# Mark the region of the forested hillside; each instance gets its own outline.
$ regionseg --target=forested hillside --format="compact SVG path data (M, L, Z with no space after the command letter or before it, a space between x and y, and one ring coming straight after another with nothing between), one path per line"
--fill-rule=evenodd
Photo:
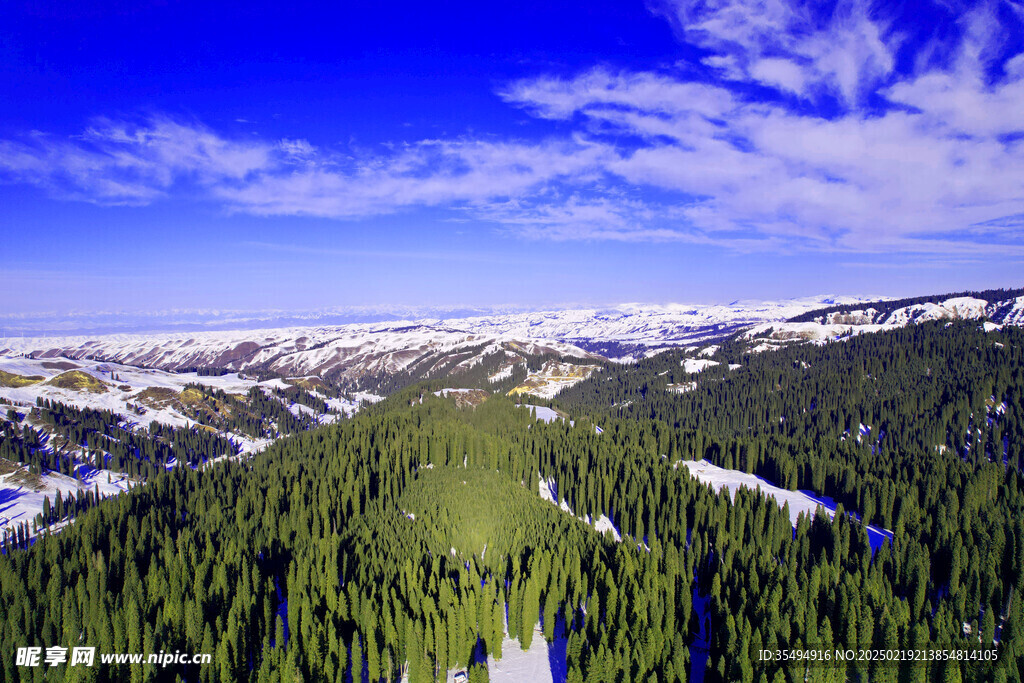
M52 674L74 681L83 671L97 680L305 681L389 680L431 681L455 666L486 680L486 655L499 656L504 628L525 647L535 637L564 642L568 681L890 681L1017 681L1024 672L1024 610L1020 593L1024 560L1024 481L1021 470L1024 334L1016 329L985 333L974 323L934 323L829 344L747 355L741 343L723 345L699 374L687 372L679 351L604 371L560 394L557 403L574 421L541 422L499 395L471 409L415 385L339 424L285 438L248 461L229 461L197 471L182 467L154 475L146 485L81 512L72 525L26 549L10 547L0 566L0 650L83 642L109 652L215 652L214 663L203 667L55 669ZM842 506L832 520L823 513L791 525L788 511L753 490L731 498L698 483L678 461L701 458L835 498ZM760 650L819 648L950 649L976 654L967 661L828 663L766 661ZM893 541L873 551L863 524L842 509L893 530ZM624 537L620 544L576 518L608 516ZM43 678L43 669L19 668L5 655L3 680ZM571 514L537 496L541 479L552 481ZM665 387L695 381L684 394ZM996 648L998 662L979 659Z

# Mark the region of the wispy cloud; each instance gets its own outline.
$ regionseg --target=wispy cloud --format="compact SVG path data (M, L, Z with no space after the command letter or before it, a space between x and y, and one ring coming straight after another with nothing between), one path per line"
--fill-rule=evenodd
M902 251L936 253L1022 253L1024 245L1012 244L1014 223L1000 218L1019 215L1024 205L1020 178L1024 177L1024 118L1024 56L1002 58L1005 31L991 5L983 5L959 17L960 35L952 48L956 57L936 67L926 60L919 71L896 73L892 64L904 38L887 20L869 17L864 6L840 2L829 16L814 16L812 10L787 2L672 3L658 9L671 17L683 38L717 54L706 60L721 77L716 81L697 82L689 72L616 72L601 68L571 78L537 77L512 84L502 96L538 116L574 121L600 139L639 137L643 144L606 168L629 183L680 193L678 224L708 238L745 230L798 248L873 252ZM779 96L752 99L745 87L773 87ZM983 222L999 244L979 239L970 226ZM786 99L795 92L808 102Z
M200 191L200 197L217 200L229 210L262 215L302 215L344 219L389 213L409 207L482 204L523 195L541 186L565 180L580 183L599 175L615 154L608 146L576 139L532 143L465 139L420 141L373 153L346 154L319 149L303 139L263 140L230 139L197 122L184 122L164 117L151 117L132 123L100 120L75 137L64 139L37 133L23 140L0 140L0 178L42 186L59 198L83 200L103 204L148 204L189 188Z
M98 119L79 135L65 139L37 132L22 140L0 140L0 173L9 179L41 185L59 197L84 200L105 204L147 204L167 194L177 182L188 179L204 185L243 181L260 169L267 167L275 150L273 144L230 141L201 125L185 123L164 117L152 117L138 123Z
M291 169L287 173L272 167L245 184L224 184L213 188L213 193L232 208L260 215L304 215L337 218L348 218L389 213L409 207L472 204L486 205L494 201L525 195L544 185L566 181L582 182L600 173L612 157L612 151L605 146L574 141L528 143L469 140L428 140L403 146L388 154L351 159L346 169L324 157L302 169Z
M494 263L513 264L519 262L516 258L494 253L473 251L385 250L350 249L273 242L253 241L241 242L241 246L261 250L271 251L277 254L285 253L316 256L336 256L360 259L407 260L446 261L474 263ZM550 265L558 265L553 260Z
M233 138L197 122L155 116L133 122L98 120L75 138L38 134L0 142L0 179L39 185L57 197L107 204L144 204L188 196L217 203L229 211L271 216L309 216L350 219L424 207L444 207L462 218L486 222L530 239L683 242L751 251L819 250L868 253L905 252L971 256L1023 254L1019 217L1024 213L1024 56L1007 37L1024 31L1020 7L993 0L970 6L936 5L952 28L914 33L891 6L844 0L828 5L777 0L661 1L653 10L671 22L680 39L707 54L700 63L632 72L600 66L569 77L541 75L506 84L499 97L537 118L561 121L570 132L563 137L534 140L464 138L425 140L356 152L319 148L302 139L270 140Z
M840 0L834 4L791 2L787 0L728 0L721 2L694 2L682 0L668 0L653 4L654 11L668 19L681 39L712 52L704 61L707 66L719 70L727 79L764 85L808 98L831 96L852 107L862 102L894 71L894 54L902 37L887 17L869 16L869 4L852 0Z

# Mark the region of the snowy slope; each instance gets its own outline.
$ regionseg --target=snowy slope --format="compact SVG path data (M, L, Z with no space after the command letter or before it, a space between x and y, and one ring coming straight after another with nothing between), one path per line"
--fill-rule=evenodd
M442 324L393 323L373 325L353 325L336 327L141 335L112 335L93 337L68 337L9 339L0 348L0 355L29 355L35 358L95 359L171 371L201 367L245 371L263 370L286 376L330 376L342 379L406 371L415 366L425 377L443 374L455 367L467 369L495 354L515 355L521 363L524 355L558 354L586 358L591 355L575 346L554 340L522 340L512 348L509 340L486 336L471 330L454 329Z
M148 425L154 421L175 428L197 428L195 417L187 414L182 392L196 394L194 389L185 390L188 384L200 384L234 395L246 394L252 387L260 387L266 395L270 389L292 389L291 384L278 378L262 382L233 373L221 376L201 376L194 373L174 373L94 360L38 359L0 355L0 398L0 421L6 422L9 409L26 417L40 398L83 409L107 410L119 415L122 428L138 433L148 431ZM83 447L70 448L63 444L60 449L73 456L78 479L51 471L33 475L24 464L0 460L0 539L5 530L33 520L43 510L45 497L53 504L58 491L65 497L78 491L96 491L101 496L115 495L138 483L120 472L94 469L87 465ZM329 413L321 414L304 405L279 398L292 413L312 416L312 424L327 424L357 411L362 404L375 402L382 397L359 393L346 398L326 398ZM240 454L252 453L267 447L273 440L222 430L220 434L235 443ZM70 373L86 380L77 384L58 381ZM44 436L43 450L53 453L52 440ZM40 423L25 419L18 428L28 425L39 431Z
M549 646L539 628L535 628L530 648L524 652L518 639L512 639L506 634L502 643L502 659L495 660L492 656L488 655L488 668L489 680L495 683L547 683L553 681L552 670L549 654Z
M746 337L765 339L751 350L758 351L770 350L777 342L806 341L817 343L914 324L938 320L973 320L990 319L984 323L986 332L997 329L1002 325L1024 325L1024 296L1000 301L989 302L985 300L971 297L952 297L941 301L920 303L898 308L887 313L871 306L859 309L851 309L823 314L812 321L763 323L756 325L744 333Z
M550 408L542 406L536 406L525 404L521 404L520 407L527 407L536 419L549 423L557 419L564 419L556 411Z
M739 301L724 305L663 304L623 304L607 308L573 309L484 316L444 321L449 325L472 330L480 334L527 339L550 339L582 344L586 348L606 342L643 345L696 344L705 339L717 338L742 327L768 321L782 321L802 313L829 305L861 302L867 298L823 296L774 302Z
M40 397L76 407L109 410L141 425L148 425L152 420L173 427L187 427L195 424L195 420L183 414L174 400L153 401L145 399L147 389L169 389L168 396L174 396L189 384L200 384L232 394L246 394L253 386L283 388L290 386L279 379L261 382L232 373L221 376L201 376L193 372L175 373L114 363L84 360L60 361L5 356L0 353L0 371L26 377L44 377L43 381L26 386L14 387L0 386L0 404L5 400L33 406ZM102 392L86 391L55 386L49 382L62 373L69 369L86 374L101 382ZM266 439L255 439L242 434L229 433L225 434L240 445L243 453L260 450L270 442ZM331 398L328 405L347 414L354 412L360 401L358 396L354 402ZM364 394L363 399L371 402L380 398ZM140 407L144 414L138 414Z
M820 497L808 491L792 491L778 487L758 476L735 470L724 469L704 460L698 461L678 461L691 472L689 473L703 483L711 485L717 493L727 488L731 497L735 497L736 491L743 487L753 490L759 490L763 495L773 498L781 508L788 503L791 522L795 526L801 513L812 517L819 506L823 507L831 517L835 515L836 505L830 498ZM891 540L893 532L869 526L868 534L873 547L879 547L886 537Z
M23 466L12 473L0 476L0 540L5 530L13 530L16 526L26 522L30 524L44 508L44 499L49 498L51 505L55 502L57 491L65 498L89 491L98 491L101 497L119 494L137 484L122 473L84 468L79 480L53 471L41 476L30 475Z
M721 364L716 361L704 358L694 359L687 358L682 361L682 365L685 371L692 374L701 372L706 369Z

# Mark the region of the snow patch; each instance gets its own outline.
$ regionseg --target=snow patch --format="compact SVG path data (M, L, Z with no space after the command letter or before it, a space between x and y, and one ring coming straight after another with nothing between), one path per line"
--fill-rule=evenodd
M542 499L556 505L556 501L552 492L555 487L554 480L547 480L542 477L539 481L539 494Z
M688 358L683 360L681 364L685 371L692 374L700 372L710 367L721 365L717 361L713 361L708 359L692 359Z
M514 370L514 365L508 365L492 375L488 376L488 382L495 383L511 378Z
M557 419L564 419L554 410L548 407L531 405L529 404L518 404L522 407L528 408L533 414L535 418L544 422L550 423Z
M50 472L40 476L38 490L28 487L16 480L29 470L26 466L0 477L0 539L5 529L13 530L22 523L28 523L30 528L35 517L44 511L44 499L49 498L51 506L55 505L57 491L65 498L89 491L98 492L101 498L119 494L140 483L121 473L108 470L98 470L79 465L78 469L80 480L57 472Z
M530 648L524 652L518 640L509 638L506 634L502 643L502 658L497 660L489 655L487 661L489 680L495 683L553 683L549 653L549 647L540 628L535 628Z
M736 470L723 469L705 460L698 461L678 461L689 470L691 475L704 484L710 484L717 493L727 488L732 498L741 487L760 491L763 495L773 498L780 507L784 507L788 502L791 523L795 526L801 512L812 517L819 506L824 508L830 517L834 516L837 505L831 498L818 496L810 491L792 491L780 488L763 478ZM892 540L893 532L868 525L868 535L873 548L879 547L886 538Z
M594 524L595 529L600 533L605 533L609 531L612 533L613 537L616 542L621 542L622 538L612 522L606 515L602 514L596 521Z

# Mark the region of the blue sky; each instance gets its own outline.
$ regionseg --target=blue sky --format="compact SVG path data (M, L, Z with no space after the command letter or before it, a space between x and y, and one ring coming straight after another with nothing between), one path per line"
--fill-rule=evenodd
M780 298L822 293L899 295L1024 284L1024 9L1019 2L801 3L747 0L623 2L525 2L498 8L466 3L415 3L343 9L335 3L96 2L7 3L0 31L0 285L3 316L45 311L302 308L397 304L425 306L645 302L721 302L739 298Z

